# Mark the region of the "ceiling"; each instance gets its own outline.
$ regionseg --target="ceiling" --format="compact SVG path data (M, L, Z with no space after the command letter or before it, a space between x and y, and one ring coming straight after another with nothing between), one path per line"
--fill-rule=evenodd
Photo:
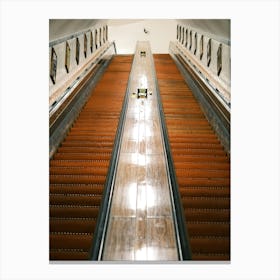
M109 26L117 26L126 25L134 23L142 22L150 19L109 19L105 20L101 19L49 19L49 42L72 34L81 31L85 30L101 22L105 22ZM230 20L226 19L177 19L178 24L188 25L209 35L213 38L230 44Z
M207 34L212 35L208 37L216 38L219 41L227 43L231 42L230 41L230 20L228 19L181 19L176 21L178 21L178 23L193 27L194 28L201 31L205 34Z
M49 22L49 41L57 40L58 39L86 29L95 25L101 21L103 21L99 19L50 19Z

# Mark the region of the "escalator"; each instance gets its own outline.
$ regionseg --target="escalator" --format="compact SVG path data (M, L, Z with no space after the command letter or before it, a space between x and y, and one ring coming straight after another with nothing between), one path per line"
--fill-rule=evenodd
M159 88L173 161L187 228L191 250L192 260L230 260L230 159L206 118L199 104L190 89L187 85L170 55L160 54L156 54L154 58L158 81Z
M98 218L101 214L104 197L104 191L108 174L121 112L129 78L133 56L120 56L116 55L88 99L65 138L50 160L50 260L92 260L93 245L97 235ZM181 231L187 235L183 244L190 248L191 260L230 260L230 159L205 116L200 106L171 57L167 55L154 55L154 62L169 144L173 161L180 199L176 203L182 204L184 222L180 221L181 213L177 218L181 226L186 224L186 231Z
M115 55L106 71L97 85L92 91L90 96L65 138L50 160L50 185L49 200L50 220L49 227L50 233L49 237L50 245L50 260L89 260L91 257L93 239L96 228L96 224L102 200L106 178L113 148L120 115L122 107L133 57L132 55Z

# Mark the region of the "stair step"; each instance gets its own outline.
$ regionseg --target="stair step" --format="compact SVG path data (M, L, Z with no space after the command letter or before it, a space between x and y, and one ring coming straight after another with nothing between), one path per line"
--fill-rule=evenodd
M58 217L58 218L62 217L69 218L97 218L99 210L99 207L93 206L78 206L58 205L50 205L50 217Z
M182 199L182 201L183 207L190 208L210 208L217 209L224 208L228 208L230 207L230 203L229 198L213 197L188 197L183 196Z
M50 196L49 201L51 205L84 205L99 206L101 202L102 198L102 196L101 195L79 194L50 194Z
M55 219L57 218L51 218L50 221L50 232L67 232L88 233L93 233L95 228L97 219L73 219L67 218L69 219L63 218Z
M205 235L208 236L229 236L230 234L230 227L229 223L225 222L200 222L188 222L187 225L188 232L190 236L198 235L201 236Z
M104 184L96 183L98 184L51 184L50 187L50 194L55 194L53 193L60 194L91 194L102 195L104 188Z
M208 252L215 253L229 253L230 243L230 241L228 237L224 237L206 236L197 236L195 237L190 237L190 244L193 249L193 252L206 253L210 253Z
M107 160L98 160L100 159L92 160L73 160L69 159L63 160L64 159L57 160L53 159L50 163L50 167L79 167L83 166L92 167L104 167L108 168L109 164L109 161Z
M72 175L101 175L106 176L108 168L106 167L102 167L96 166L92 167L88 167L85 165L81 166L73 166L55 167L51 166L50 169L50 174L57 175L57 174Z
M230 219L230 210L228 209L221 209L203 208L185 208L184 213L185 211L186 221L188 222L192 221L209 222L228 222Z
M91 247L92 239L93 238L92 234L79 234L59 233L52 233L51 231L49 240L51 249L62 249L60 248L67 249L75 249L79 248L80 249L87 250Z
M185 187L180 187L179 190L182 197L187 196L200 197L204 196L209 197L213 196L216 197L228 197L228 199L230 195L230 191L229 187L222 187L198 186L199 187L191 186L187 186Z
M101 151L98 153L57 153L54 155L54 159L57 160L96 160L108 160L109 162L111 155L111 153L104 153Z
M105 182L106 178L106 176L98 175L72 175L68 174L52 175L51 173L50 178L50 183L53 184L59 184L68 183L75 184L73 183L82 184L91 184L95 183L100 184Z

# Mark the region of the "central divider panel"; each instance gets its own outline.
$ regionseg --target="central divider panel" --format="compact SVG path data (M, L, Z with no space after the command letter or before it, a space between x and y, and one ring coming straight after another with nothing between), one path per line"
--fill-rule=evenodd
M154 72L153 58L150 49L149 42L138 42L130 76L127 94L128 101L121 138L121 143L114 183L114 188L109 219L102 256L102 260L110 261L123 260L129 261L140 260L174 261L181 259L176 229L172 204L172 199L169 176L158 103L158 97Z

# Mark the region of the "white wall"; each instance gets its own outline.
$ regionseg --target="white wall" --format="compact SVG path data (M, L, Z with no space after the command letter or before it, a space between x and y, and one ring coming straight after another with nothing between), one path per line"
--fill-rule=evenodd
M87 29L92 30L93 36L93 52L91 52L90 47L90 33L89 31L82 33L78 35L80 46L79 64L77 64L76 59L76 35L73 39L64 40L60 43L54 45L53 47L56 53L57 57L57 63L56 80L55 85L52 81L49 74L49 101L50 105L61 96L69 85L75 80L82 70L97 54L100 49L100 44L96 50L95 46L95 30L98 30L98 43L99 41L99 31L101 27L102 41L102 46L104 45L103 40L103 28L106 22L99 20L96 24ZM69 73L66 72L65 63L65 59L66 41L68 42L70 49L70 62ZM56 30L56 23L51 25L51 21L50 20L49 34L57 34L53 31ZM84 33L87 37L87 57L84 56ZM49 47L49 62L51 59L52 47ZM61 30L61 34L67 32L67 27L65 30ZM79 23L80 25L84 22L80 19ZM71 19L68 24L70 25Z
M49 41L51 41L62 38L65 36L67 36L83 30L89 29L96 25L102 21L101 25L102 24L106 24L107 23L103 21L105 20L95 19L50 19L49 22Z
M198 70L202 72L204 77L208 79L214 87L218 89L223 98L229 104L231 101L231 46L229 45L230 39L230 34L229 29L226 37L225 35L221 36L222 32L212 33L210 34L209 30L214 29L215 26L220 26L220 29L227 29L230 25L230 20L209 20L208 30L205 27L203 31L202 28L198 29L192 25L188 24L193 22L190 20L178 21L178 27L180 27L178 35L182 34L177 41L178 44L187 59L191 60L191 64L196 65L196 71ZM219 75L217 73L217 53L220 44L222 44L222 69ZM211 40L211 61L209 67L207 63L207 45L210 38ZM203 34L204 46L203 51L203 55L200 59L200 41ZM197 50L194 54L195 46L195 34L197 34ZM192 32L192 45L190 50L190 32ZM206 24L208 20L202 20L200 27ZM186 47L186 33L188 38ZM221 41L217 41L217 39L221 39Z
M215 39L215 40L225 44L230 44L230 36L231 38L230 29L230 23L231 25L230 19L181 19L176 21L179 23L177 24L181 25L190 26L198 32L203 34L210 38Z
M134 53L137 40L138 41L150 41L151 47L153 53L168 53L169 43L172 40L176 40L176 21L167 19L162 20L160 19L152 20L147 19L143 20L108 20L108 25L109 41L115 41L118 54L130 54ZM149 32L144 34L144 27Z

